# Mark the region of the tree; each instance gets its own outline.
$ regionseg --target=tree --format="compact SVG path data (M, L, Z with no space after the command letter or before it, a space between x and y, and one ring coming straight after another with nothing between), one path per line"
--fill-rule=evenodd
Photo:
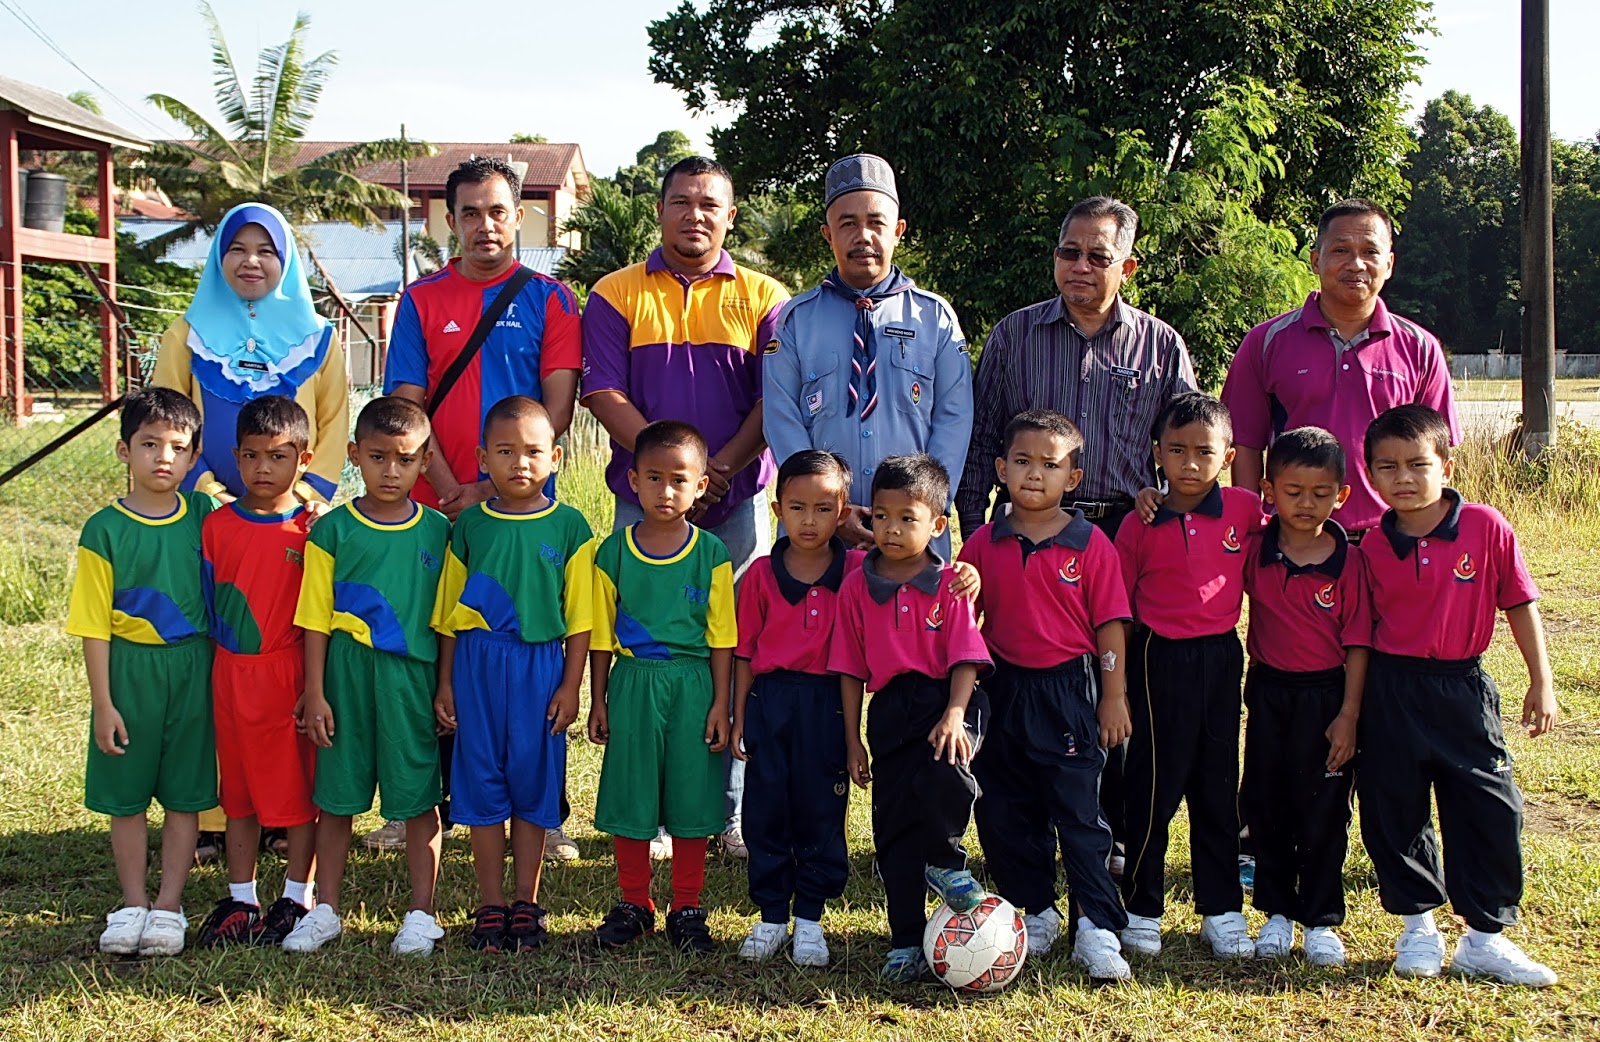
M548 139L545 135L539 134L533 134L522 132L517 132L512 134L509 140L512 143L547 143Z
M677 130L661 131L653 142L637 151L635 165L619 168L613 180L630 195L654 195L658 193L662 179L668 170L681 159L694 155L692 144L687 135Z
M1145 271L1137 279L1140 303L1175 321L1197 306L1209 316L1199 331L1184 330L1207 372L1217 372L1250 324L1289 304L1286 260L1308 239L1307 226L1326 203L1357 191L1391 203L1404 192L1394 163L1409 145L1400 95L1422 59L1413 38L1425 29L1425 0L1349 6L1306 0L1269 3L1208 0L1178 7L1164 0L948 0L942 3L876 0L711 0L700 12L689 2L649 27L654 77L680 91L693 111L736 106L736 116L712 133L712 145L747 192L791 185L815 199L828 162L858 148L883 154L897 166L904 214L925 245L928 279L955 300L970 333L979 334L1005 313L1051 292L1049 254L1061 217L1073 202L1095 191L1118 195L1146 214ZM1198 257L1156 257L1182 240L1203 251ZM1273 274L1261 287L1247 262L1257 255ZM1152 234L1173 215L1194 223ZM1257 180L1228 189L1237 170ZM1218 311L1207 302L1213 296L1234 302Z
M631 195L616 185L603 179L592 181L590 195L572 211L560 229L563 234L576 231L582 235L582 247L568 252L558 267L557 276L585 291L606 274L646 259L660 239L654 195Z
M1600 352L1600 139L1575 142L1554 142L1552 158L1555 187L1554 217L1556 284L1556 311L1558 346L1572 354Z
M1520 149L1517 134L1507 117L1489 106L1476 106L1468 95L1450 91L1428 103L1416 126L1417 147L1401 170L1410 187L1410 200L1400 217L1396 272L1385 293L1389 306L1428 327L1452 351L1478 353L1499 349L1519 351L1520 321L1517 302L1520 252Z
M200 227L215 229L225 212L241 202L260 201L278 208L293 225L316 221L347 221L359 227L382 226L379 209L397 208L404 212L410 201L398 191L360 179L355 172L369 163L432 154L431 145L390 139L352 144L300 165L299 150L337 58L332 51L310 58L307 47L310 16L298 14L287 41L261 50L254 78L247 83L233 61L219 21L207 2L200 7L210 38L216 102L226 131L214 124L188 104L165 94L150 94L149 101L192 133L194 142L160 141L152 151L148 173L167 191L174 203L198 217L188 234ZM311 248L306 248L313 265L326 277Z

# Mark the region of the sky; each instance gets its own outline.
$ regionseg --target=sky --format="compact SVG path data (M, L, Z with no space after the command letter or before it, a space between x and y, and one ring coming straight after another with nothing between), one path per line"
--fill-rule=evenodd
M485 4L479 10L410 0L384 0L381 4L323 0L214 0L236 64L251 71L257 51L285 40L298 9L311 12L311 52L335 50L339 60L308 136L338 140L395 136L404 121L411 137L434 141L504 141L514 132L541 133L553 142L578 141L590 170L604 176L633 161L634 153L664 129L680 129L705 148L709 129L730 115L691 116L676 93L649 76L647 24L675 8L680 0L587 0L581 3ZM151 93L168 93L212 115L209 52L204 26L193 4L159 0L130 5L123 0L0 0L0 73L63 93L86 89L98 97L107 117L142 137L178 136L181 131L142 99ZM1452 88L1519 120L1519 0L1435 0L1434 16L1438 35L1423 42L1429 62L1411 94L1412 109ZM1551 91L1554 134L1565 139L1592 138L1600 128L1600 64L1593 59L1593 41L1600 37L1600 4L1593 0L1551 0ZM68 56L64 58L27 29L18 11Z

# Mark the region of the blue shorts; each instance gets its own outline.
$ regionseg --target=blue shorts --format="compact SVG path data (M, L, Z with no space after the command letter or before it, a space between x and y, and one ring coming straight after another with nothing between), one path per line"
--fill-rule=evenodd
M530 644L512 635L470 629L457 635L453 663L453 684L457 722L451 782L451 818L454 823L475 826L499 825L513 816L546 829L560 825L567 749L566 734L552 736L546 714L564 673L564 640Z

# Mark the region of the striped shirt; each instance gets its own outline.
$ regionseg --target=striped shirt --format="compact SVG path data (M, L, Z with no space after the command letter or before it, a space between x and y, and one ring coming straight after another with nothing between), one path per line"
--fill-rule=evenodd
M1174 328L1118 298L1108 322L1091 338L1075 327L1060 295L1005 316L990 333L975 375L973 432L955 503L964 539L983 524L991 490L996 483L994 460L1002 453L1004 429L1017 414L1032 409L1052 409L1069 417L1082 431L1086 442L1081 461L1085 476L1071 498L1084 501L1103 501L1133 495L1156 482L1152 446L1154 423L1162 407L1176 395L1198 388L1185 342Z

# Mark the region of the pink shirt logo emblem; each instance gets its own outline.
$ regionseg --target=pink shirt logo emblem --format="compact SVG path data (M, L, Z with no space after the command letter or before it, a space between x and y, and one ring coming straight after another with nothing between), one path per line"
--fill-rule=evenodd
M1225 552L1231 554L1235 554L1241 552L1241 545L1238 536L1236 526L1230 525L1225 532L1222 541L1222 547Z
M1467 583L1474 582L1477 576L1477 568L1469 553L1464 552L1455 565L1454 574L1456 581Z
M1335 595L1336 583L1329 583L1318 590L1314 596L1314 603L1320 608L1332 612L1336 607L1336 599Z
M941 604L936 601L930 609L925 619L925 629L931 631L936 631L942 628L944 621L944 612Z
M1072 556L1063 563L1058 571L1060 582L1076 585L1081 581L1081 567L1077 556Z

